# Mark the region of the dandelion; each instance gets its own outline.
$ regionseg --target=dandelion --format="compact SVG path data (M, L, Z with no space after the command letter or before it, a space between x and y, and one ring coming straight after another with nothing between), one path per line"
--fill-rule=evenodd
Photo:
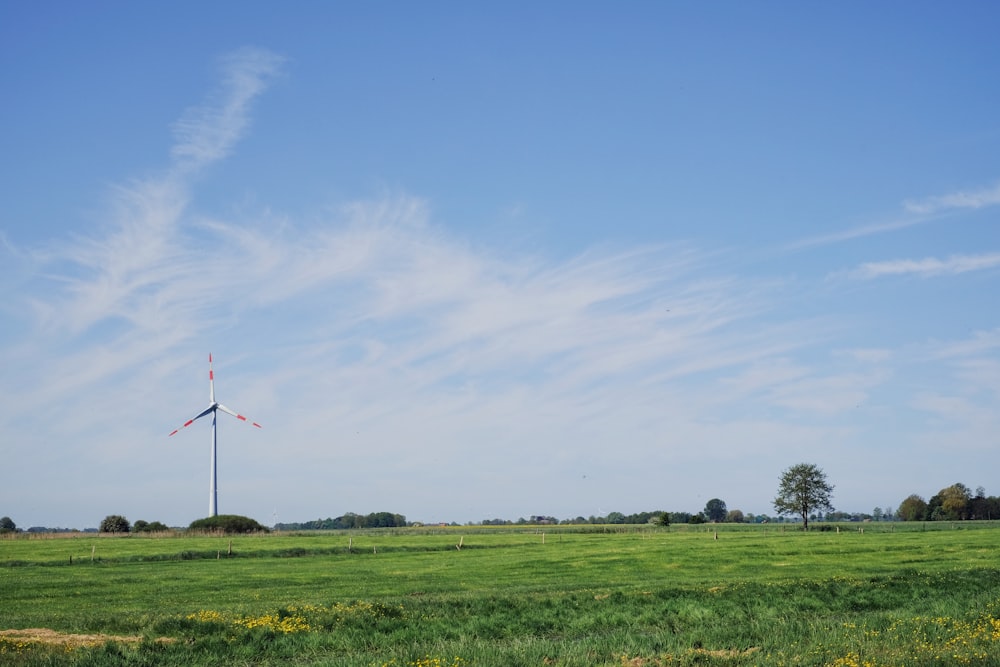
M187 616L185 619L204 623L224 623L226 618L219 612L211 610L201 610L198 612Z
M251 630L258 629L264 629L287 634L310 631L310 625L302 615L283 615L275 613L258 616L248 616L239 618L233 621L234 625Z

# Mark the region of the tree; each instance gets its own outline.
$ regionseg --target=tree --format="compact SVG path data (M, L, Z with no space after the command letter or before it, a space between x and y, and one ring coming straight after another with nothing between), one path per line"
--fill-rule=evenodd
M716 523L722 522L726 519L727 509L726 503L722 500L717 498L713 498L707 502L704 511L704 515L708 521Z
M0 533L15 532L16 530L16 525L10 517L6 516L0 518Z
M925 516L926 520L946 520L945 512L943 508L943 499L942 494L938 493L930 497L930 498L927 502L927 507L925 511Z
M920 521L926 518L928 506L926 501L920 496L916 494L912 494L901 502L897 511L900 519L904 521Z
M970 500L969 507L969 519L986 520L1000 518L1000 499L992 496L987 497L984 488L981 486L977 488L975 497Z
M942 507L950 518L961 520L967 518L969 501L972 499L972 493L964 484L956 483L946 488L941 491L942 501Z
M773 502L773 506L778 515L797 514L803 519L803 529L808 530L809 513L819 510L832 511L831 497L834 487L828 483L824 472L813 464L800 463L789 468L782 473L777 495Z
M726 518L726 523L744 523L745 520L744 513L740 510L737 509L728 511Z
M128 521L125 517L118 515L108 515L100 524L99 530L103 533L128 533L130 530L130 525Z

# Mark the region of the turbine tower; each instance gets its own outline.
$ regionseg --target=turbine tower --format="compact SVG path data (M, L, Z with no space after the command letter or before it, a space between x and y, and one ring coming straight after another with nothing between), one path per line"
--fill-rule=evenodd
M210 405L196 416L186 422L182 426L170 433L168 437L174 435L200 418L210 414L212 419L211 438L209 507L209 517L217 516L217 439L216 422L217 412L221 411L233 416L242 422L247 422L260 429L261 425L217 402L215 398L214 383L214 373L212 367L212 356L210 352L209 358Z

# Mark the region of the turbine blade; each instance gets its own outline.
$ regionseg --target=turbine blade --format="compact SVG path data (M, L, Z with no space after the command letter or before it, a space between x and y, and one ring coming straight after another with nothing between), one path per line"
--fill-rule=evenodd
M212 355L213 354L209 353L209 367L210 395L210 403L214 404L216 402L215 398L214 385L214 373L212 365Z
M172 436L178 432L182 429L190 426L193 422L215 410L217 406L214 403L211 405L196 416L186 422L181 426L176 429L169 434L168 433L168 437Z
M255 427L262 428L261 425L234 411L219 403L217 406L218 409L231 415L242 421L249 423Z

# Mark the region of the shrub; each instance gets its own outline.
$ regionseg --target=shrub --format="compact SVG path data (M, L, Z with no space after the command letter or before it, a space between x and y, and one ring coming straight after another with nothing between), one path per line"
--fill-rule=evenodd
M152 522L148 522L141 520L137 520L132 527L133 532L162 532L170 530L170 528L161 522L157 521Z
M195 530L230 533L239 533L270 532L267 528L261 525L256 521L248 517L237 515L219 515L196 520L190 524L189 530Z
M126 533L130 532L130 525L128 521L125 517L118 515L108 515L100 524L99 530L103 533Z

